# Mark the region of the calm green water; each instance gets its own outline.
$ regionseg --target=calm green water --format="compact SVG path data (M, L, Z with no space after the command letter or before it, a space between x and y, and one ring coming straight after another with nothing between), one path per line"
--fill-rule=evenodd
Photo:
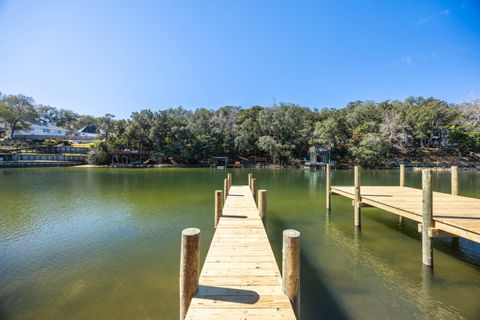
M180 231L187 227L199 227L202 232L202 257L205 257L213 232L214 190L222 188L225 171L204 169L122 169L50 168L46 169L0 169L0 319L178 319L178 272ZM281 253L282 229L293 228L302 232L302 319L480 319L480 246L464 239L454 242L448 239L435 239L435 272L432 277L421 269L421 241L415 223L408 221L400 225L397 216L375 209L363 209L361 233L354 230L352 201L341 197L333 197L333 208L330 215L325 213L324 173L300 170L237 170L233 172L234 183L245 183L248 172L254 172L259 187L269 190L268 233L278 261ZM363 184L392 185L398 183L398 171L364 171ZM460 172L461 195L480 197L480 173ZM449 192L449 173L434 173L435 190ZM352 173L348 171L334 171L333 184L352 184ZM407 185L420 187L420 173L407 172Z

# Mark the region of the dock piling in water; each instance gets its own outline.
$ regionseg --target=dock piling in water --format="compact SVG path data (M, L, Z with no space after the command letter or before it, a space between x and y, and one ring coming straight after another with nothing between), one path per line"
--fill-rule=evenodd
M399 186L401 187L405 187L405 164L400 164L400 177ZM399 215L399 225L401 226L403 222L403 216Z
M424 266L432 268L433 266L433 256L432 239L429 233L429 229L434 226L433 215L433 200L432 181L432 177L431 170L422 170L422 262Z
M229 188L228 185L229 181L228 183L228 179L224 179L224 186L223 190L224 196L224 201L225 201L228 195Z
M256 197L257 189L256 182L256 178L252 178L251 183L251 189L253 197L255 201L257 200Z
M326 208L329 212L331 208L331 178L330 174L331 170L330 164L326 164L325 168L326 180Z
M186 319L185 318L193 296L198 291L200 258L200 230L196 228L189 228L182 231L181 248L180 275L179 283L180 287L180 320Z
M400 187L404 187L405 185L405 164L400 164L400 181L399 183Z
M231 188L233 182L232 179L232 174L230 173L227 174L228 185L228 189L230 189L230 186Z
M253 175L254 174L250 173L248 175L248 185L251 190L251 181L253 177Z
M357 165L357 166L354 167L354 196L355 194L354 203L354 223L355 227L361 227L361 192L360 188L361 182L361 167Z
M219 220L222 215L223 205L223 201L224 197L223 192L222 190L216 190L215 193L215 215L214 228L216 228Z
M456 196L459 194L458 175L458 166L452 166L451 169L451 194L455 196Z
M263 224L266 225L266 220L267 200L267 190L259 190L258 193L258 211L259 215L262 220Z
M290 300L295 314L299 319L300 315L300 232L290 229L283 231L282 265L282 290Z

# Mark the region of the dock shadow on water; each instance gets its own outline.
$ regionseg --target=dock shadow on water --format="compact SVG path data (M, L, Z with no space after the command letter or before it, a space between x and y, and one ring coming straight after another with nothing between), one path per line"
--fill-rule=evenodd
M200 285L199 286L196 296L197 298L202 299L224 301L235 303L250 304L255 304L260 298L257 292L252 290L238 289L223 287Z
M307 254L301 246L300 256L301 288L301 319L307 320L322 319L327 319L344 320L351 319L338 301L328 287L326 282L324 281L328 276L314 266L310 261ZM270 219L269 224L278 230L284 230L289 228L283 222L277 219ZM273 243L281 243L281 236L278 240L276 237L269 240ZM280 261L279 267L282 268Z

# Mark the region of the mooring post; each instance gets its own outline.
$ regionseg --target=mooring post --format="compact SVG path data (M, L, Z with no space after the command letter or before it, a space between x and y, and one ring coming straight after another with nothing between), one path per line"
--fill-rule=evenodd
M282 267L282 290L287 295L291 302L295 314L298 320L300 316L300 232L290 229L283 231Z
M404 187L405 185L405 164L400 164L400 181L399 183L400 187ZM403 217L399 215L399 222L400 228L403 222Z
M354 200L354 223L355 227L361 227L361 192L360 188L361 182L361 167L357 165L357 166L354 167L354 195L355 199Z
M259 190L258 193L258 211L259 215L262 220L263 224L266 225L266 220L267 200L267 190Z
M256 178L252 178L251 183L251 187L254 200L256 201L257 186L256 185Z
M400 164L400 187L404 187L405 185L405 164Z
M254 174L250 173L248 175L248 185L251 190L251 181L253 177L253 175Z
M233 182L232 179L232 174L230 173L227 174L228 185L228 189L230 189L230 186L231 188Z
M432 179L431 170L427 169L422 171L422 261L424 266L431 268L433 268L433 256L432 239L429 235L429 228L434 227L433 214L433 202Z
M224 196L224 201L225 201L228 195L229 188L228 187L228 179L224 179L224 186L223 190Z
M458 166L452 166L451 169L451 194L455 196L458 195L459 188L458 183Z
M182 231L181 248L180 275L179 283L180 287L180 320L184 319L186 315L193 296L196 292L198 288L199 278L200 252L200 230L196 228L189 228Z
M326 208L329 212L331 208L331 182L330 171L331 169L330 164L326 164L325 168L326 180Z
M223 198L224 200L223 191L221 190L216 190L215 193L215 215L214 228L216 228L219 220L222 215L223 207Z

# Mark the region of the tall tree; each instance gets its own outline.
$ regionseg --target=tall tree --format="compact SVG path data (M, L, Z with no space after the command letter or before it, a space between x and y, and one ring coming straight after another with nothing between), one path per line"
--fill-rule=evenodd
M33 106L34 102L33 98L22 95L9 95L3 97L0 101L0 117L8 126L10 130L10 137L13 138L16 130L29 129L31 126L31 121L35 120L38 115Z
M35 108L38 114L38 117L41 122L47 124L51 124L56 125L58 121L59 114L59 110L56 108L51 106L45 105L37 105Z
M102 117L101 117L99 123L100 121L99 129L104 132L102 132L105 138L105 142L108 146L110 136L114 127L114 121L115 115L107 113Z

